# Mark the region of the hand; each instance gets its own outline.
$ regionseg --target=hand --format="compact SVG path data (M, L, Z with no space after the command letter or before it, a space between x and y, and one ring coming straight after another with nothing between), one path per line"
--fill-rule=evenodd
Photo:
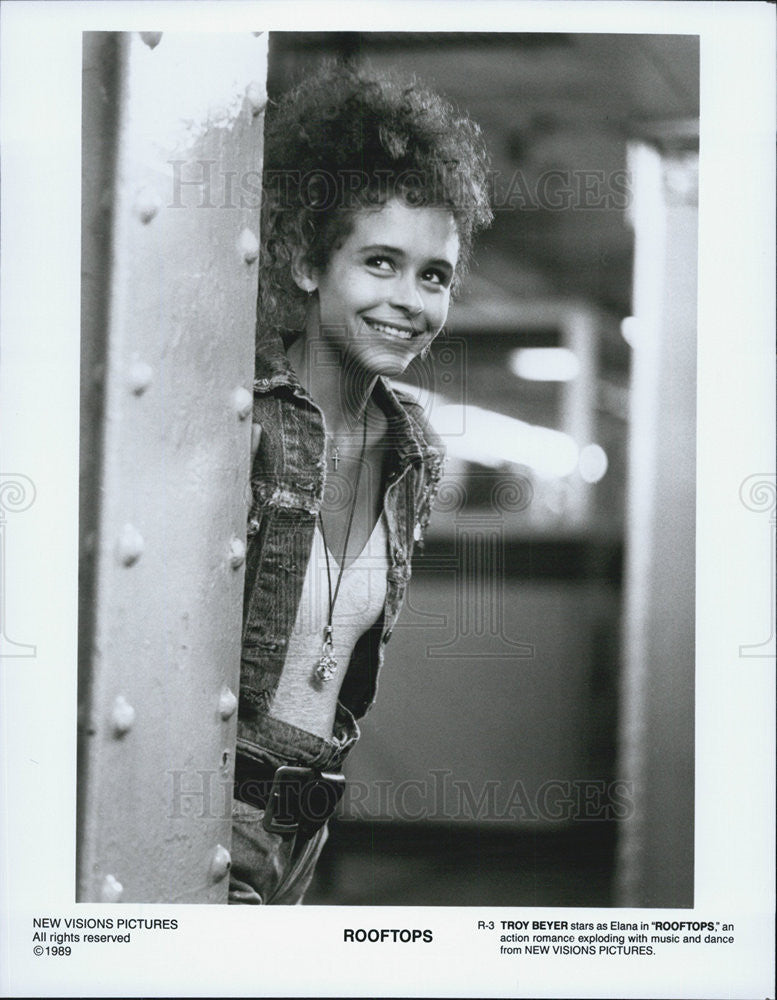
M251 463L253 464L258 448L261 436L262 430L261 424L253 423L251 433Z

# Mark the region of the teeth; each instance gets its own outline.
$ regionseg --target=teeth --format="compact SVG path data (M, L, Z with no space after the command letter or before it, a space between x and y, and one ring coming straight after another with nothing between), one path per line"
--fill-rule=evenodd
M408 340L412 339L413 334L407 330L381 323L370 321L371 326L378 331L404 340Z

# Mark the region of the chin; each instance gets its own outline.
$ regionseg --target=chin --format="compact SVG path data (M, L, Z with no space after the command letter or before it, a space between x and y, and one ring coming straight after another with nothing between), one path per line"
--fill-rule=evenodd
M406 355L401 357L386 357L375 363L375 369L380 374L390 376L394 376L403 374L414 359L414 355L410 356Z
M418 352L402 351L398 352L388 351L371 352L367 355L361 354L351 359L357 366L374 375L389 377L397 377L402 375L417 356Z

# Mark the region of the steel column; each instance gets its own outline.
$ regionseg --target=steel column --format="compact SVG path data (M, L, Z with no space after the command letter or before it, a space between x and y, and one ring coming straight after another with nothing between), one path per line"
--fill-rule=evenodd
M263 118L267 56L266 35L84 35L83 349L82 354L82 539L79 695L79 818L78 899L84 901L225 902L230 840L230 788L234 757L251 413Z

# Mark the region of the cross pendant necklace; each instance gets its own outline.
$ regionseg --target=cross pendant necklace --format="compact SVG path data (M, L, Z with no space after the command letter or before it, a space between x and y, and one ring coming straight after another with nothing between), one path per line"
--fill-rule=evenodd
M330 453L329 458L331 459L334 470L337 471L340 459L339 448L333 437L327 433L326 437L327 445Z
M348 519L342 556L335 588L333 594L329 557L323 518L319 509L318 517L325 554L328 590L328 619L323 631L322 652L315 670L315 677L320 682L329 681L336 673L338 662L334 655L333 630L333 613L343 575L351 530L358 498L359 486L366 448L367 430L367 416L365 408L361 451L357 467L353 498ZM333 459L335 470L340 457L335 445Z

